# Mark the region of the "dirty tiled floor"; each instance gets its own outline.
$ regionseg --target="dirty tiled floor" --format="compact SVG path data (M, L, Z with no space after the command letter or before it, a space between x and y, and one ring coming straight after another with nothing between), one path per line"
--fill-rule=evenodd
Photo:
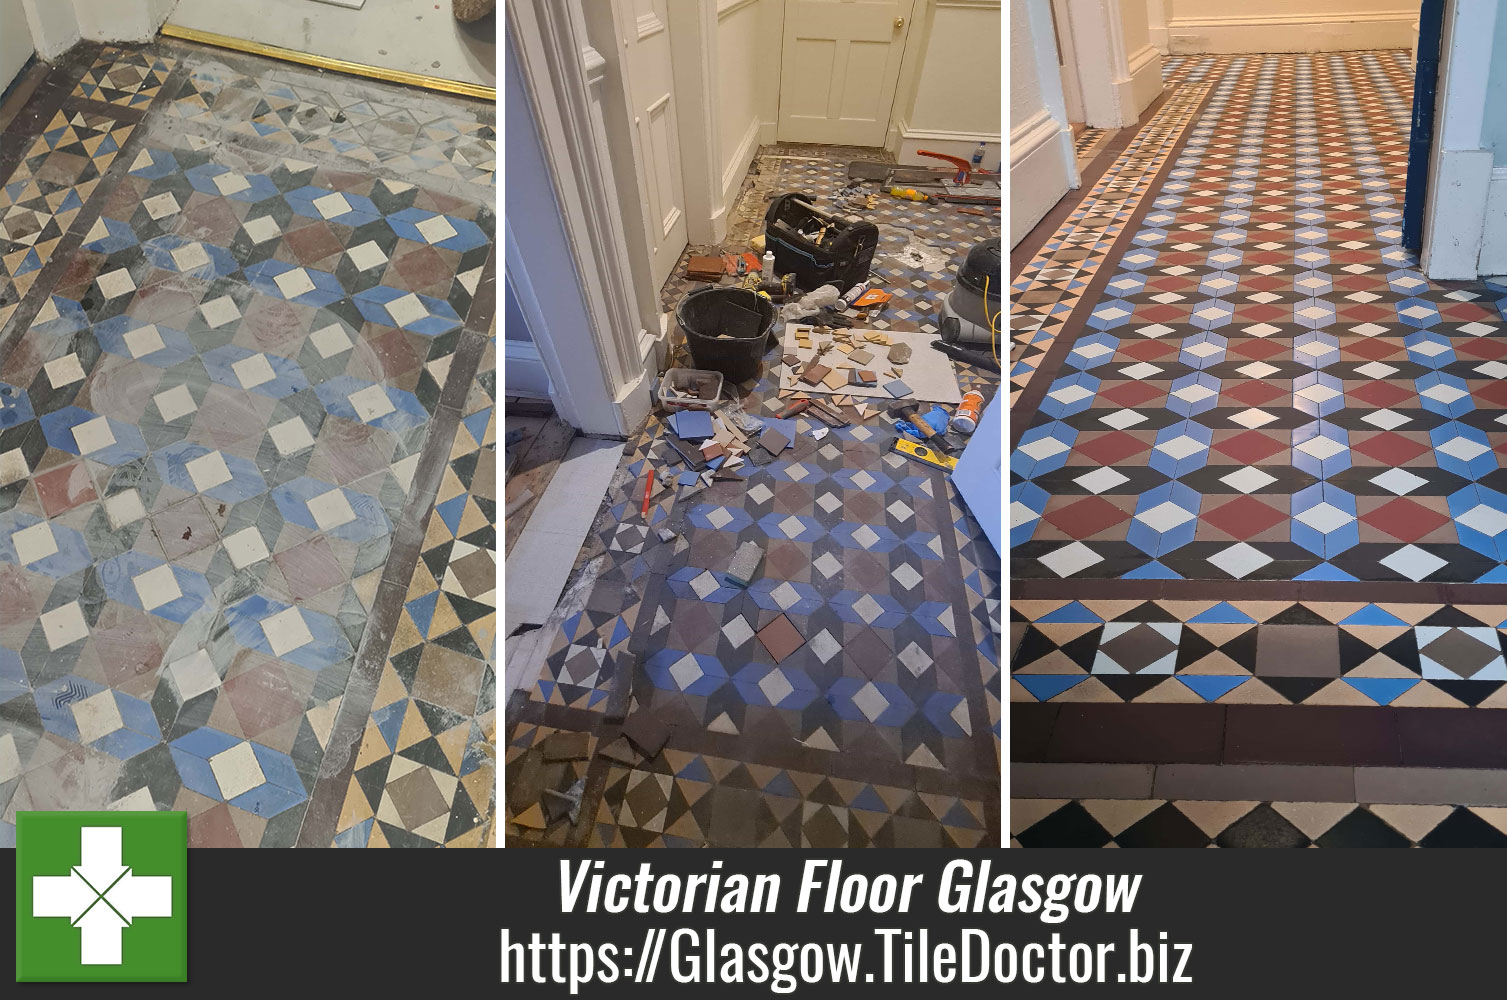
M1507 840L1507 712L1507 587L1507 473L1499 467L1507 423L1505 289L1488 283L1430 283L1399 243L1412 76L1406 52L1350 53L1187 57L1168 60L1168 94L1105 178L1134 177L1132 184L1096 186L1017 275L1012 380L1012 700L1015 839L1024 844L1456 844Z
M132 50L83 44L61 59L4 133L0 164L0 793L5 833L18 808L174 808L188 811L190 843L207 846L327 846L334 843L480 844L490 833L493 492L493 108L165 41ZM353 781L370 800L364 812L347 795ZM392 714L416 715L422 722L388 727ZM362 742L370 721L385 743Z
M745 466L746 481L716 483L686 503L657 502L647 526L638 513L644 470L669 468L663 426L655 416L632 440L582 560L600 572L582 610L563 622L536 686L517 693L508 708L506 831L509 843L596 846L984 846L998 843L998 559L944 475L891 453L892 432L877 416L816 441L811 420L772 421L796 438L795 448L767 466ZM885 197L869 217L882 226L875 270L898 299L874 327L935 331L935 307L965 249L999 231L989 220ZM738 236L760 231L764 199L772 191L805 190L827 205L844 182L851 151L775 146L763 150L730 224ZM626 713L645 713L670 728L666 748L653 759L609 755ZM746 591L724 585L718 576L745 539L767 548L759 576ZM754 633L784 613L805 643L777 664ZM566 791L579 780L585 788L579 822L551 818L540 805L544 790ZM783 405L766 380L747 388L744 409L768 420ZM584 755L548 760L548 736L589 733ZM663 294L667 309L695 284L673 277ZM962 378L993 395L996 379L964 371ZM668 523L682 537L662 544L650 529Z

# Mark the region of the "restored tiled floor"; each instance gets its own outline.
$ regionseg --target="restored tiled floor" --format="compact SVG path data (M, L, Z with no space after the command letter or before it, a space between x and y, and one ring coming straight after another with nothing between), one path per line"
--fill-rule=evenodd
M7 826L18 808L185 808L194 845L328 846L339 831L343 843L479 843L490 827L491 792L471 776L490 767L492 625L492 396L492 366L493 108L176 43L127 50L83 44L59 62L3 136L0 167L0 801ZM361 733L400 696L409 697L433 735L395 731L380 778ZM354 776L376 795L361 834L335 828Z
M1402 51L1313 55L1187 57L1168 60L1168 96L1141 132L1159 145L1150 155L1125 154L1107 174L1137 178L1123 197L1097 186L1017 277L1012 378L1012 718L1018 737L1012 760L1049 765L1361 766L1490 769L1507 765L1491 747L1507 697L1502 635L1507 624L1507 474L1497 466L1507 440L1505 290L1484 283L1429 283L1399 241L1412 69ZM1116 778L1104 789L1059 793L1043 779L1015 804L1013 832L1021 843L1256 843L1242 828L1322 846L1363 841L1361 826L1397 843L1455 843L1466 827L1501 833L1500 795L1435 800L1331 799L1327 812L1280 782L1212 811L1201 794L1152 794ZM1438 811L1435 825L1401 815L1397 802Z
M797 444L783 457L684 501L657 500L648 525L639 514L644 472L673 469L657 417L628 443L619 480L582 558L600 558L602 569L583 610L565 622L536 686L509 705L506 810L508 842L593 846L981 846L999 843L998 559L944 476L889 451L895 433L877 416L817 439L815 421L772 419L783 403L764 380L743 399L745 410L790 433ZM936 300L950 288L958 254L999 227L956 211L884 198L870 214L884 234L874 269L898 299L874 326L900 330L933 330ZM778 147L764 151L731 228L749 236L769 190L805 190L827 203L846 180L847 153ZM651 760L617 753L622 720L628 713L650 715L670 728L667 748ZM767 548L759 576L746 591L725 585L718 576L745 539ZM805 642L777 664L754 632L786 614ZM579 780L584 795L578 822L551 817L540 805L543 791L567 792ZM588 743L557 754L547 736L585 732ZM673 278L663 293L668 308L696 283ZM996 379L964 372L965 380L993 394ZM668 523L680 538L663 544L650 528Z

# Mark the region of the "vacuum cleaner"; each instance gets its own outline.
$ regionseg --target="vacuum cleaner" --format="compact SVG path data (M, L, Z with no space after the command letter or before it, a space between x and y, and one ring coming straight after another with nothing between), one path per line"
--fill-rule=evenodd
M1001 285L1001 242L998 237L979 242L968 252L953 289L943 301L939 311L939 338L931 344L932 348L958 361L989 371L1001 371L994 359L995 353L1007 349L993 341L1005 338L1005 319L1002 313L1003 292ZM990 326L990 317L994 320L993 333Z
M1001 240L997 237L981 241L970 249L959 272L954 288L943 301L940 310L940 338L945 343L990 350L991 341L1004 336ZM994 321L993 333L990 322L992 317Z

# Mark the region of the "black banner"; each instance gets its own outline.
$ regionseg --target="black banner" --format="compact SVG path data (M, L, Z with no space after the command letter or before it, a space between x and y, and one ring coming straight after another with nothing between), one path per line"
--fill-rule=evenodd
M1233 997L1377 988L1386 994L1496 982L1501 928L1491 915L1507 865L1499 854L1458 852L1167 852L1005 851L958 854L877 850L837 855L808 852L558 853L539 851L399 852L267 852L191 850L189 862L189 983L185 985L19 985L18 992L211 995L472 996L628 995L835 996L1014 989L1107 995L1126 992ZM3 885L14 893L14 852L5 852ZM14 911L7 909L5 938L14 943Z

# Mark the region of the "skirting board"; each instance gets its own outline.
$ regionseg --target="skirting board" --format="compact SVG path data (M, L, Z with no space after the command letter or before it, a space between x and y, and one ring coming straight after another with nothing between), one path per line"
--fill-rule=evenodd
M1140 51L1131 55L1128 60L1132 84L1133 108L1137 118L1163 92L1161 53L1149 44Z
M943 166L942 161L916 155L920 149L948 154L970 160L980 141L987 144L982 166L984 170L999 171L1003 155L1002 137L997 133L979 133L959 131L918 129L901 120L893 125L893 143L886 146L895 153L900 164Z
M1304 14L1261 16L1212 16L1193 18L1173 18L1168 25L1168 47L1175 54L1298 52L1407 48L1412 46L1417 9L1410 11L1363 11L1346 14Z
M1039 222L1076 183L1074 162L1070 159L1071 143L1070 127L1051 118L1044 110L1011 135L1010 196L1010 237L1012 248Z

